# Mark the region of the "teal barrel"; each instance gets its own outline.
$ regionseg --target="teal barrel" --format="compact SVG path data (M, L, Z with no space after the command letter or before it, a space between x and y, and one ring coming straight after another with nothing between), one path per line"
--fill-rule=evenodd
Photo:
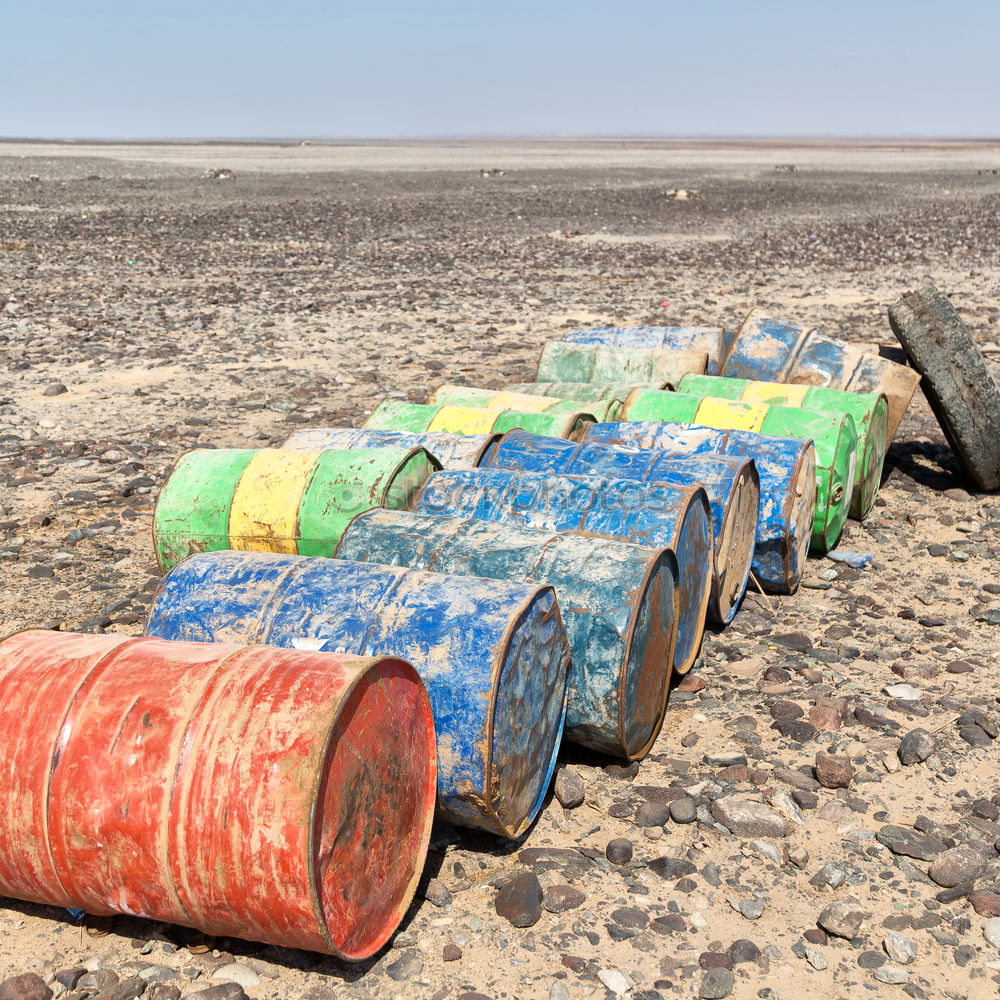
M685 487L702 486L707 494L712 512L714 537L713 586L709 614L716 622L727 623L733 618L747 585L754 547L759 504L759 481L753 461L745 458L715 455L667 456L662 453L589 443L580 444L512 431L487 453L483 467L558 474L595 475Z
M724 430L683 423L628 421L599 424L587 429L584 441L658 450L676 454L730 454L754 459L760 482L760 506L752 566L753 573L763 588L775 593L790 594L796 591L805 570L817 493L815 448L810 440L776 437L750 431Z
M635 348L677 350L696 350L705 352L707 356L705 371L709 374L718 374L726 355L727 339L722 329L713 327L689 326L637 326L633 327L596 327L572 331L564 335L563 341L578 344L595 344L618 348Z
M614 479L603 476L574 476L491 468L459 471L433 479L415 501L412 509L419 513L456 517L470 517L527 528L574 532L672 550L678 563L677 608L673 641L673 670L685 674L698 657L713 580L713 532L708 499L702 487L644 483L633 479Z
M506 580L550 583L555 587L572 651L567 701L566 738L599 751L632 760L648 753L663 722L672 656L668 645L676 610L677 563L669 550L637 546L606 539L514 527L476 520L397 512L392 517L355 517L338 545L337 558Z
M438 814L452 822L513 838L525 831L543 805L554 768L564 720L569 648L552 586L452 576L394 567L273 553L223 551L193 556L175 567L162 582L149 611L145 634L172 640L239 643L377 656L380 650L404 650L427 688L433 712L438 748Z
M444 469L476 468L491 444L500 438L501 434L464 434L441 432L416 433L378 429L333 427L295 430L282 444L282 448L313 450L372 448L385 447L408 448L422 448L436 460Z

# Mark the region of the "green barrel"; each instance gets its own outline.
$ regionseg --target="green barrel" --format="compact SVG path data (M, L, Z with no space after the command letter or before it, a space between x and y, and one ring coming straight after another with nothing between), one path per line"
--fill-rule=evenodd
M684 374L704 372L708 358L707 352L696 350L666 350L637 347L624 347L562 342L550 342L543 347L537 373L537 382L600 382L627 381L676 385Z
M548 412L495 411L478 408L447 405L416 404L393 400L383 400L365 423L365 428L418 432L436 431L464 434L505 433L510 430L521 429L534 434L572 439L588 424L596 422L593 413L581 411L552 413Z
M816 386L756 381L729 377L685 376L678 387L679 391L688 394L794 407L825 412L850 414L858 430L860 451L857 474L851 498L850 515L860 520L873 508L880 484L884 460L888 446L889 407L886 394L847 391Z
M566 399L613 399L622 404L632 391L638 388L648 388L663 389L668 387L665 383L653 382L648 383L628 382L591 383L573 382L531 382L527 383L513 383L508 386L509 391L544 396L560 397Z
M188 452L177 461L159 496L153 520L154 546L160 568L166 571L192 553L227 549L263 551L314 556L331 555L346 525L357 514L375 507L407 509L415 492L440 464L422 448L386 448L327 450L262 449L253 450L205 449Z
M813 441L816 453L817 499L811 539L811 547L824 551L835 545L844 527L854 487L859 447L859 436L853 417L846 413L829 412L664 391L639 389L630 394L623 407L621 419L631 421L665 421L700 425L717 429L750 431L773 436Z
M524 393L511 390L493 390L448 384L438 387L426 401L432 405L449 405L492 410L513 410L519 412L559 413L586 411L593 414L598 422L610 422L616 420L623 401L596 396L593 392L576 398L561 398L554 395Z

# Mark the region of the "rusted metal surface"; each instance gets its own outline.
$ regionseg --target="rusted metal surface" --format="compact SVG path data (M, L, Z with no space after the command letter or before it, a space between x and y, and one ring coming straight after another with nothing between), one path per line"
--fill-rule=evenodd
M811 546L823 552L835 545L845 525L854 486L858 453L858 435L856 426L850 414L813 411L783 406L651 390L635 390L626 401L622 415L627 420L691 423L723 430L754 431L777 437L796 438L813 441L816 453L817 495L811 541Z
M692 424L633 421L592 425L586 432L585 441L663 450L669 453L698 454L713 453L738 455L753 459L759 476L760 488L760 506L752 566L755 577L764 588L776 593L794 594L804 573L815 509L817 488L815 449L810 440L779 438L748 431L722 430Z
M715 327L647 326L630 327L596 327L572 331L564 335L563 341L578 344L594 344L620 348L665 349L669 351L695 350L706 354L706 365L702 370L709 374L718 374L726 352L727 340L723 330Z
M294 431L285 441L281 447L306 450L347 449L382 447L424 448L444 469L475 468L490 444L499 438L500 434L459 434L440 432L413 433L409 432L345 427L304 429Z
M586 412L592 414L597 421L617 419L622 401L600 397L591 391L579 397L565 398L504 390L493 390L457 385L447 384L438 387L427 399L429 405L448 405L498 411L515 411L523 413L561 413Z
M639 383L660 382L674 385L684 374L705 372L708 356L706 350L688 349L664 350L660 347L615 346L598 343L573 343L565 342L549 342L543 347L536 375L537 381L574 382L606 382L631 380Z
M677 564L669 550L642 547L607 539L515 527L478 520L385 511L358 515L343 535L336 555L340 558L491 578L551 583L556 590L572 652L567 701L566 738L602 752L630 758L642 757L650 748L663 721L672 655L669 646Z
M595 422L595 416L588 412L524 412L513 410L496 411L472 407L444 405L415 404L392 400L383 400L366 422L365 427L416 432L437 431L464 434L503 433L518 428L549 436L572 438L578 435L586 424Z
M0 785L0 894L100 914L122 913L195 927L210 935L230 936L362 959L377 951L396 929L412 898L426 854L435 793L435 746L430 704L417 673L405 661L223 644L173 643L154 638L38 632L20 632L0 642L0 718L4 727L7 777Z
M919 373L878 354L877 348L868 345L847 343L791 322L770 317L760 308L750 312L737 332L720 373L731 377L809 385L866 393L884 393L888 402L887 440L891 443L920 379Z
M493 468L436 475L430 479L414 503L413 512L442 516L469 517L526 528L562 531L615 539L654 548L665 547L673 551L678 567L676 606L670 642L675 670L686 673L698 656L712 583L712 527L708 498L700 486L680 487L593 475L562 475Z
M426 685L434 714L438 752L438 811L449 822L516 838L530 825L544 802L556 760L564 723L569 647L552 587L452 576L388 566L263 553L221 552L194 556L172 569L153 600L145 632L170 640L227 641L371 656L387 655L386 650L404 650Z
M714 537L710 562L713 574L713 584L708 614L717 622L726 623L732 619L748 582L758 516L759 482L752 459L718 455L666 455L660 452L585 442L581 444L510 432L488 453L483 462L489 467L559 474L598 475L685 487L702 486L705 490L711 505Z
M154 514L153 535L159 566L165 571L190 554L203 551L238 549L309 555L331 555L342 529L357 512L376 506L407 508L414 492L440 464L422 448L386 448L330 450L263 449L259 450L205 449L188 452L176 464L161 491Z
M677 387L680 392L694 395L741 400L751 403L775 404L823 412L848 413L854 421L859 435L859 459L850 504L850 515L862 520L873 508L881 480L883 465L888 446L888 403L884 394L854 392L800 384L764 382L729 377L685 376Z

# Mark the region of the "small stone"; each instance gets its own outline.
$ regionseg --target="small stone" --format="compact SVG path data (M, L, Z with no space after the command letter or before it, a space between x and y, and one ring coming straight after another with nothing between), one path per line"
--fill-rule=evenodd
M879 968L886 963L886 956L878 952L869 950L861 953L858 957L858 963L859 967L869 970Z
M677 824L689 824L695 822L697 815L697 807L696 800L689 796L684 796L673 801L669 806L670 819Z
M633 846L631 841L625 838L615 838L608 843L605 850L605 855L612 864L619 865L623 865L628 863L632 860L633 854Z
M806 946L804 949L804 954L806 959L812 967L818 971L823 971L828 967L828 963L822 952L815 948Z
M619 971L612 969L602 969L597 972L597 977L603 985L617 996L621 996L628 992L631 988L632 984L628 977Z
M830 789L847 788L850 784L854 776L855 770L849 758L818 751L815 758L815 768L817 779L823 787Z
M911 684L905 683L898 683L884 686L883 691L891 698L906 701L919 701L921 697L921 691Z
M246 993L238 983L232 982L225 982L188 994L186 1000L234 1000L246 1000Z
M1000 918L995 917L986 921L983 928L983 935L986 941L995 948L1000 949Z
M670 809L668 804L656 802L643 802L636 811L634 818L636 825L644 827L664 826L670 819Z
M851 940L857 937L866 915L859 901L851 896L846 899L832 903L823 909L817 920L818 925L827 932L836 936Z
M877 840L894 854L925 861L932 861L940 854L946 850L946 844L937 837L906 828L892 825L882 826L876 835Z
M734 984L734 976L732 970L720 967L707 970L704 974L700 983L698 997L702 1000L722 1000L730 995Z
M33 973L25 973L10 977L0 982L0 1000L50 1000L53 996L53 992L45 983L41 977Z
M989 917L1000 917L1000 892L990 889L975 889L966 896L968 901L978 915Z
M915 960L917 953L917 945L912 939L900 933L891 931L883 939L883 946L890 959L900 965L906 965L911 963Z
M65 385L57 382L49 384L43 391L42 395L46 397L52 397L66 393L69 391Z
M697 868L692 862L679 858L664 856L650 861L648 867L655 874L667 881L675 881L696 872Z
M420 975L423 970L424 964L421 954L417 949L406 949L400 958L386 966L386 975L394 981L400 982Z
M440 907L444 907L450 904L453 899L453 895L446 885L440 880L436 878L431 878L425 889L425 898L434 905Z
M579 774L571 768L564 766L558 770L554 784L554 794L562 806L567 809L572 809L581 805L585 797L585 785Z
M842 713L838 708L832 705L817 705L810 708L808 720L817 730L833 732L840 730L843 720Z
M495 908L497 914L505 918L515 927L531 927L540 919L543 894L537 876L530 872L521 872L506 882L497 893Z
M571 995L567 986L561 980L555 980L550 986L548 994L548 1000L571 1000Z
M937 744L925 729L919 728L911 731L902 739L897 752L900 761L905 767L925 761L937 748Z
M893 966L887 965L874 970L872 976L878 981L886 984L895 985L900 985L908 982L909 978L909 974L906 970Z
M748 899L739 902L739 911L746 919L753 920L759 919L763 914L767 905L764 900L759 898Z
M959 735L961 739L971 746L976 747L987 747L991 745L992 741L986 731L976 724L970 724L959 727Z
M747 939L737 939L728 947L728 953L733 964L736 964L759 961L761 957L761 952L757 945Z
M983 873L990 861L996 857L995 850L976 843L965 843L950 849L939 855L928 869L928 874L939 886L952 887L965 882L970 882Z
M462 949L453 943L447 943L442 950L442 960L445 962L451 962L460 960L463 954Z
M212 978L234 982L245 988L250 988L261 984L261 979L251 968L241 963L235 962L220 967L212 974Z
M144 994L147 988L147 981L140 976L132 976L120 982L109 990L102 992L99 996L100 1000L136 1000Z
M84 975L77 983L77 988L81 990L87 990L92 992L108 990L119 983L119 976L112 969L97 969Z
M749 838L784 837L789 833L788 823L781 815L761 803L732 796L727 796L713 801L711 808L712 816L737 837Z
M543 905L546 910L552 913L561 913L581 906L587 899L586 894L572 886L561 884L557 884L546 889L543 898Z
M721 968L732 969L732 960L728 953L712 951L702 953L699 957L699 965L704 970L715 968Z

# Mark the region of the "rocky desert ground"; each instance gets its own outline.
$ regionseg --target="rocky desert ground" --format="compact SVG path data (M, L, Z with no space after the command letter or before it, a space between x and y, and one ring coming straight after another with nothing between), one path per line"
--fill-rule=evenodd
M169 146L0 144L0 633L31 627L138 633L157 577L149 526L157 490L175 459L191 447L274 445L296 427L358 423L384 396L419 400L443 380L493 387L530 379L541 343L579 325L677 322L734 325L754 304L851 340L893 343L884 311L902 292L931 280L951 298L992 360L1000 357L1000 147L983 144L802 146L566 143L391 146ZM891 448L877 508L864 523L850 522L841 546L875 557L862 571L814 557L804 587L793 597L750 596L730 628L707 635L700 664L673 690L663 732L648 760L628 766L565 747L555 793L527 838L512 844L438 825L417 899L389 949L359 965L128 918L73 919L66 911L6 899L0 912L0 979L0 1000L171 998L333 1000L572 1000L702 998L897 997L975 1000L1000 993L1000 705L1000 497L971 492L919 392Z

